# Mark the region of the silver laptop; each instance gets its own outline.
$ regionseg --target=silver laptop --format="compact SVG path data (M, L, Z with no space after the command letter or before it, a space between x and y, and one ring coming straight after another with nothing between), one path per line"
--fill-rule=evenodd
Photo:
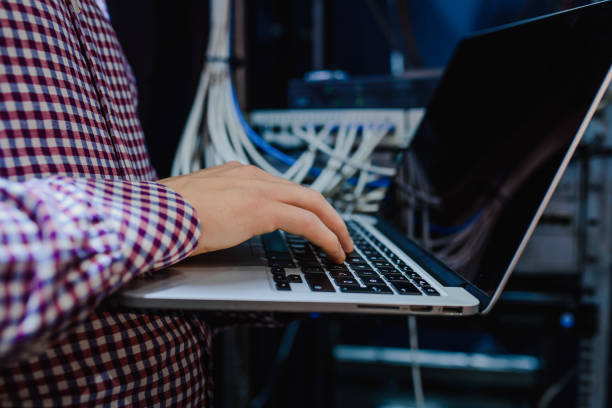
M402 234L397 209L383 209L377 216L349 215L345 217L357 247L342 266L328 263L323 253L302 238L279 231L255 238L237 247L188 259L168 269L135 279L113 299L122 306L146 309L219 310L466 315L489 312L499 298L523 250L612 78L612 2L607 1L483 32L465 39L459 43L434 95L410 148L410 154L418 157L432 189L440 199L438 205L431 209L430 234L438 241L469 226L488 214L486 238L475 243L470 254L454 269ZM393 186L388 193L389 202L394 190Z

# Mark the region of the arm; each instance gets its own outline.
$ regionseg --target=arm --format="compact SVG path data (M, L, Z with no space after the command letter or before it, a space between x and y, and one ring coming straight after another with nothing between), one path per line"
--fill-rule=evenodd
M270 175L257 168L236 163L229 163L187 175L151 182L78 179L55 177L18 183L0 179L0 358L0 362L42 349L47 343L60 337L68 328L84 319L106 297L139 273L168 266L187 256L234 246L256 235L281 229L304 236L324 249L332 259L341 262L354 247L344 222L324 198L315 191ZM200 216L203 237L199 239L198 218L194 208Z
M196 246L199 235L198 221L193 208L169 188L153 182L136 182L53 177L19 182L0 180L0 362L41 350L49 342L58 338L70 327L87 317L101 300L141 272L165 267L187 256Z

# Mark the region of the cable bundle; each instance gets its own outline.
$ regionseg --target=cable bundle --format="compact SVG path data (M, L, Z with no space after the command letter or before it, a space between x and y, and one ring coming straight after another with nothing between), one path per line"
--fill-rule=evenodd
M255 164L269 173L306 185L322 193L340 210L346 212L371 212L376 211L389 183L389 178L395 174L395 168L373 165L371 155L383 138L393 130L393 124L386 122L374 123L345 122L319 127L316 123L296 124L290 127L290 135L306 146L300 152L292 155L269 143L261 137L250 127L241 113L231 79L230 64L230 2L226 0L211 0L210 36L206 54L206 63L200 79L196 95L172 166L172 175L186 174L207 166L211 166L230 161ZM201 124L205 116L205 125Z

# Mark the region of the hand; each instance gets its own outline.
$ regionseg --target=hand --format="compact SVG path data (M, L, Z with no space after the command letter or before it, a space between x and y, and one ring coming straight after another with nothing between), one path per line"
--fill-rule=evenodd
M198 214L202 231L197 248L189 255L194 255L235 246L257 235L281 229L287 232L301 235L324 250L333 261L344 262L345 254L353 251L353 243L343 220L321 194L313 190L272 175L256 167L235 162L229 163L202 170L186 175L163 179L158 182L174 190L192 205Z

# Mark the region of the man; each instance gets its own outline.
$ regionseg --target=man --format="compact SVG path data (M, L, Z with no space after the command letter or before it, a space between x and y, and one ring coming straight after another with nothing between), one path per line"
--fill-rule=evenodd
M95 311L98 303L140 273L165 267L187 256L233 246L253 236L278 229L303 235L341 262L353 246L343 221L318 193L270 175L254 167L233 163L155 182L136 112L137 97L134 79L103 8L96 0L0 0L0 227L0 405L68 406L73 405L210 406L210 328L205 322L192 318Z

